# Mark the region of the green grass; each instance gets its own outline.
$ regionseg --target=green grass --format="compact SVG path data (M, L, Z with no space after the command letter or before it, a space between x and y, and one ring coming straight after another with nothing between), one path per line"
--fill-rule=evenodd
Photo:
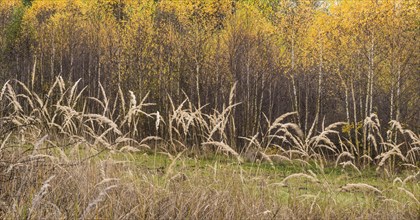
M17 174L14 179L3 184L4 193L1 199L6 201L9 208L0 210L0 217L5 218L45 218L49 219L78 218L131 219L158 218L195 219L417 219L419 215L419 204L414 200L420 198L420 187L417 179L403 184L399 182L393 183L394 179L398 177L403 180L414 172L406 172L387 177L370 168L363 169L361 174L353 170L343 170L327 163L323 169L314 160L305 165L288 162L271 165L267 163L253 163L249 162L239 163L235 159L220 155L189 155L187 151L178 156L152 152L124 153L106 150L100 151L82 149L64 149L65 154L71 162L67 163L46 160L28 165ZM345 192L342 187L350 183L366 183L382 191L380 195L367 191L354 190ZM302 173L316 177L318 182L309 181L305 178L292 178L285 184L279 185L288 175ZM46 192L40 199L41 203L33 207L34 202L46 180L53 175ZM58 149L52 148L39 151L60 158ZM414 199L401 190L401 187L414 195ZM19 149L29 154L28 145ZM19 198L12 196L20 194Z

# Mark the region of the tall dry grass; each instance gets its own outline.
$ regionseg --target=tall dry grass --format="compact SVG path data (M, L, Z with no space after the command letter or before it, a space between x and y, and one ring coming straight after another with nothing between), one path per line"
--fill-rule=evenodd
M253 218L331 218L347 216L374 218L382 216L380 208L374 208L372 213L359 212L356 206L335 211L317 194L297 195L293 190L288 193L289 202L280 202L275 186L292 188L295 181L306 181L326 191L330 183L311 173L298 173L287 176L277 183L269 183L264 180L254 180L252 175L245 175L239 164L247 160L261 164L265 161L275 168L277 164L290 163L305 167L315 167L322 172L328 164L355 169L361 176L363 170L369 166L374 167L376 171L391 176L402 170L411 170L412 174L399 182L394 180L395 187L409 198L405 203L388 197L380 198L387 203L394 203L389 210L395 211L397 216L412 218L416 210L412 208L419 203L416 194L405 185L418 179L420 148L419 135L403 127L399 122L391 121L384 138L376 114L364 119L365 141L364 146L355 146L341 129L346 123L338 122L317 130L314 123L307 134L293 121L296 113L286 113L259 129L257 133L249 137L240 137L248 142L245 147L235 146L234 138L241 135L235 133L233 111L238 104L233 102L235 86L231 89L230 98L223 109L211 109L206 105L195 106L187 97L180 103L174 103L169 96L172 111L162 115L149 109L156 104L148 102L148 95L139 98L132 92L124 94L121 87L113 100L101 85L100 97L86 97L84 88L80 88L79 81L69 86L59 76L45 95L32 92L24 83L11 80L3 85L0 95L0 179L2 186L0 200L0 216L4 218L51 219L76 218L84 219L99 218L125 219L140 218ZM183 161L180 152L222 154L235 158L234 168L224 170L215 164L211 169L214 178L207 178L198 170L187 174L175 164ZM136 165L135 156L136 152L153 152L171 156L172 162L166 167L144 167ZM334 191L327 191L339 197L338 191L372 191L382 195L381 190L364 183L349 183ZM125 156L125 160L114 160L113 155L121 153ZM144 129L154 131L154 135L145 135ZM372 207L375 202L367 201ZM98 157L106 152L106 157Z

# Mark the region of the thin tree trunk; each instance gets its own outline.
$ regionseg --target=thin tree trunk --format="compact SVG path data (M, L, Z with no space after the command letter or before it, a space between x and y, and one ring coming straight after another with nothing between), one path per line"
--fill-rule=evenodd
M297 113L297 119L299 127L301 126L300 119L299 109L298 102L297 89L295 79L295 62L294 45L294 38L292 38L292 42L291 59L291 71L292 71L291 75L293 91L294 103L293 107L293 111L296 111Z
M353 110L354 124L354 132L355 144L357 155L357 159L361 158L360 157L359 147L358 132L357 112L357 102L355 97L354 82L352 78L351 80L351 90L353 106ZM358 159L357 164L358 163L360 162Z
M323 48L321 43L320 42L320 46L319 63L319 67L318 84L318 90L317 99L316 114L315 118L317 119L315 129L317 128L320 113L321 103L322 83L323 71L322 72L323 66ZM319 35L317 39L321 40Z
M36 72L37 58L36 54L35 56L34 54L33 69L32 67L31 78L31 88L33 92L34 90L35 76Z
M309 106L308 108L309 102L309 81L306 76L305 79L306 77L305 82L306 86L305 91L305 123L304 127L305 131L304 130L305 134L305 138L306 137L308 130L308 124L309 110Z
M372 38L371 52L370 59L370 91L369 95L370 99L369 116L372 112L373 104L373 91L374 73L374 47L375 45L374 38Z

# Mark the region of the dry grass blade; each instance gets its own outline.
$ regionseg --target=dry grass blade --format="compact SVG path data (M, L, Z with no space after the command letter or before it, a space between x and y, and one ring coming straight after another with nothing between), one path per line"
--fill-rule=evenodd
M0 100L1 102L4 95L8 85L9 85L10 80L9 80L5 82L0 92Z
M157 136L149 136L145 138L140 141L140 144L142 144L149 141L157 141L162 140L162 138Z
M42 186L38 193L36 194L32 200L32 204L28 214L28 219L30 219L30 217L33 211L36 210L41 203L41 201L45 195L48 191L48 189L50 186L50 181L55 178L55 175L51 176L50 176L47 180L43 182Z
M132 153L140 152L141 150L137 148L130 146L125 146L121 148L117 151L121 152Z
M74 94L76 90L79 83L80 83L81 79L80 79L76 81L70 89L70 92L68 96L68 105L71 106L73 101Z
M267 162L272 166L274 166L273 162L270 157L270 156L267 155L263 152L259 151L258 153L261 157L262 161L266 161Z
M234 100L235 91L237 83L238 82L235 82L231 89L229 96L229 105L232 105L234 102L233 98Z
M106 201L105 200L107 196L107 192L114 188L119 187L116 185L112 185L100 191L99 195L91 202L88 205L84 211L80 219L86 219L87 215L91 212L93 208L98 206L98 204L104 201Z
M343 162L339 164L342 166L343 170L344 169L349 166L355 170L361 175L362 174L361 172L354 163L350 161L345 161L347 162Z
M398 177L393 180L393 185L395 186L398 182L402 184L404 182L401 180L402 179Z
M381 159L378 165L378 169L383 166L385 165L386 160L390 158L390 157L395 155L396 156L400 157L402 161L407 161L407 159L401 152L399 148L399 147L403 145L403 143L398 145L394 145L389 143L382 143L383 145L387 145L392 147L392 149L385 153L383 153L374 158L377 159Z
M171 174L173 170L173 168L176 164L177 161L185 151L185 150L181 152L177 154L177 155L174 159L169 153L167 154L172 161L171 162L171 163L166 170L166 178L168 178Z
M87 121L93 120L98 122L100 123L104 123L111 127L116 134L121 135L122 135L121 131L119 129L117 124L107 117L103 116L104 115L94 114L85 114L84 117L88 117L89 119Z
M353 160L356 158L349 152L342 152L337 158L335 163L335 167L337 167L339 160L340 162L341 157L348 157Z
M413 193L404 188L400 187L398 187L399 190L403 192L415 202L416 202L416 204L420 205L420 202Z
M282 115L275 119L275 120L269 128L268 131L269 132L279 126L280 126L282 121L286 118L290 116L295 115L298 113L296 112L288 112L290 113L286 113Z
M11 131L5 138L2 142L0 146L0 154L1 152L5 146L6 143L10 137L12 133Z
M6 84L8 92L8 96L7 97L12 105L13 105L15 113L16 112L22 112L23 110L21 104L18 102L17 97L17 96L14 90L10 84Z
M347 122L337 122L332 124L331 124L325 128L325 131L329 131L334 129L340 126L347 125Z
M368 184L363 183L359 183L353 184L349 183L341 187L342 192L343 191L350 192L358 191L367 192L372 192L378 194L382 194L382 191L381 191L375 187Z
M420 180L420 171L416 173L417 174L407 176L404 180L403 182L402 180L403 185L404 185L408 182L412 181L415 182L419 182Z
M218 142L212 141L214 142L206 142L202 143L203 147L205 145L213 145L219 147L222 151L227 152L233 155L237 158L239 162L242 162L242 159L241 159L239 154L228 145L222 142Z

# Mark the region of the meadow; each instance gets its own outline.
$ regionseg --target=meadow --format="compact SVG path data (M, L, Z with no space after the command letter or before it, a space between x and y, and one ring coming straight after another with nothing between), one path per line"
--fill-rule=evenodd
M283 114L271 123L268 119L265 131L243 139L247 141L247 146L241 149L228 145L227 125L232 122L231 112L237 104L230 99L223 109L206 113L186 99L178 104L172 103L172 111L167 115L147 111L147 107L154 104L147 102L147 96L139 99L131 91L128 95L121 92L117 98L109 99L104 89L99 97L83 97L83 88L78 88L78 83L67 85L59 76L45 95L37 94L18 81L9 81L3 85L0 95L3 110L1 119L0 176L1 180L0 217L4 219L222 219L418 219L420 208L419 136L395 121L391 122L391 129L387 131L388 137L383 137L376 116L372 115L365 119L363 127L367 132L368 146L377 151L370 151L356 147L346 139L346 123L340 122L322 127L321 131L304 134L297 124L293 123L294 112ZM155 135L143 136L138 124L147 124L155 130ZM98 107L91 109L86 107L88 102L94 102ZM230 97L234 96L236 90L233 86ZM377 156L365 153L378 152Z

